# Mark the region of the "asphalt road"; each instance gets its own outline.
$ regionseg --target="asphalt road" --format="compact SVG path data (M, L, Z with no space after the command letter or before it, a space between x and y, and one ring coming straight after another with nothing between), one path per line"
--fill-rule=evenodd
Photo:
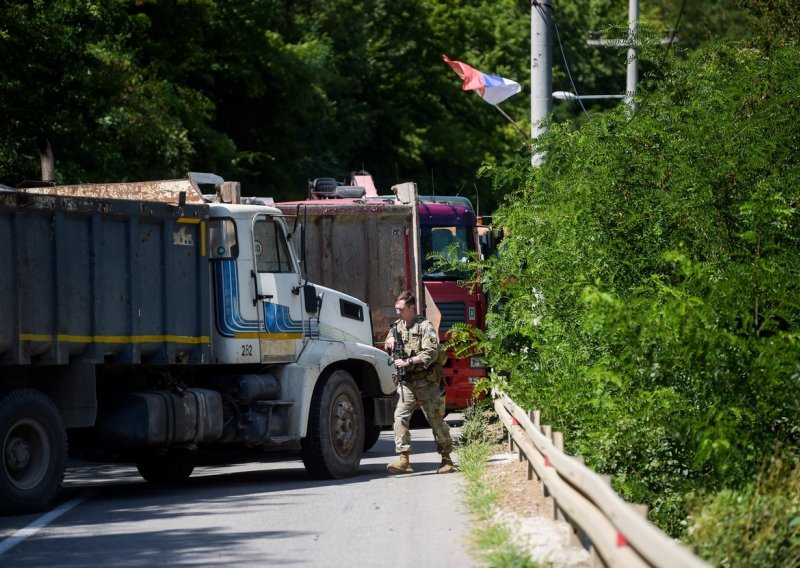
M439 458L429 429L412 430L412 475L389 476L384 466L395 457L391 431L384 431L375 446L364 456L358 476L345 480L321 481L310 479L296 456L257 456L259 461L233 464L199 466L185 485L177 489L157 488L143 481L133 466L73 462L67 473L62 496L52 511L43 515L0 517L0 566L4 568L111 566L235 566L239 567L282 566L342 567L359 566L477 566L468 549L470 522L461 505L462 477L458 474L436 475Z

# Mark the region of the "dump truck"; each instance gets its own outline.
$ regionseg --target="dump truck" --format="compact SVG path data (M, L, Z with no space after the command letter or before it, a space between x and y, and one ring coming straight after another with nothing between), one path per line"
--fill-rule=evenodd
M356 474L365 445L365 432L391 424L395 400L392 370L385 353L373 345L374 333L367 302L307 280L291 242L303 237L266 198L241 198L240 185L211 174L190 174L184 179L145 182L72 185L34 184L30 187L0 189L0 513L17 514L43 510L58 495L70 449L101 459L128 460L151 483L179 483L190 476L202 451L220 448L298 451L309 475L321 478L343 478Z
M338 181L334 178L316 178L309 181L308 196L305 200L280 202L275 204L285 215L295 217L305 228L305 242L294 241L299 256L305 254L310 278L363 299L371 306L374 329L374 344L381 349L390 326L397 318L394 308L394 298L403 290L412 290L418 298L417 309L434 323L445 342L454 323L467 323L483 329L486 304L481 290L470 290L461 285L466 274L439 270L429 254L468 254L477 250L474 212L461 204L433 203L419 199L416 183L410 182L393 185L390 194L379 194L370 173L355 172L348 183ZM475 383L487 373L482 359L478 354L459 359L451 349L444 367L446 410L458 411L472 404ZM448 246L458 242L458 248Z

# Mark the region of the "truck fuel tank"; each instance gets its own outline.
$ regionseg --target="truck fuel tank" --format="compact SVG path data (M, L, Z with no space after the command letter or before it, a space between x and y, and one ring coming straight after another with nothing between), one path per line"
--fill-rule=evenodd
M105 447L129 449L170 446L214 441L222 435L223 423L223 407L221 393L205 389L188 389L180 393L162 390L130 392L117 395L108 405L101 405L96 425L97 438Z

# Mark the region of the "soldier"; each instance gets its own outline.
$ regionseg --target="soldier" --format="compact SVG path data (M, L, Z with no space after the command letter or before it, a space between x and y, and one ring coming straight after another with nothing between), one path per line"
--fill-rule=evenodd
M395 332L402 345L403 351L402 356L395 355L394 363L397 370L398 390L400 397L394 416L395 445L400 459L387 465L388 471L393 474L414 472L409 463L410 437L409 425L411 416L418 401L432 430L442 461L436 473L448 473L453 471L453 463L450 457L452 442L448 424L444 421L445 409L445 398L443 384L443 371L438 361L439 349L438 333L431 322L416 314L416 298L412 292L406 290L395 299L395 310L400 319L395 322L386 339L385 348L391 354L396 347ZM406 373L400 381L401 369Z

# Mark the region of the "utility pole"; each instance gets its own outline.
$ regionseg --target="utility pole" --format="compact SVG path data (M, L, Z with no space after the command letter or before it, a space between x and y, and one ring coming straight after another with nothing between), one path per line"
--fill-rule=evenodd
M638 0L629 0L628 37L627 67L626 88L626 97L625 101L633 112L637 111L634 99L637 90L638 82L638 71L637 52L635 46L639 41L638 34L639 4Z
M552 111L552 66L551 17L552 4L550 0L531 0L531 138L536 139L548 130L545 123ZM534 167L540 165L544 157L544 153L533 153L531 162Z
M589 31L590 38L587 42L588 45L621 47L627 45L627 60L626 93L623 101L629 106L631 113L636 111L635 95L638 89L638 64L637 47L643 44L639 32L638 26L639 12L639 0L629 0L628 30L626 39L601 39L602 33L598 31ZM679 41L676 30L667 30L665 35L660 41L660 45L670 45ZM617 95L596 96L595 98L617 98ZM582 96L577 98L583 99L592 97Z
M627 63L626 86L626 94L623 101L630 107L631 111L635 111L636 107L634 99L638 86L638 69L637 52L636 47L639 43L640 39L638 35L639 0L629 0L628 31L626 39L600 39L600 32L590 32L591 39L587 41L587 45L609 46L618 47L623 46L627 46Z

